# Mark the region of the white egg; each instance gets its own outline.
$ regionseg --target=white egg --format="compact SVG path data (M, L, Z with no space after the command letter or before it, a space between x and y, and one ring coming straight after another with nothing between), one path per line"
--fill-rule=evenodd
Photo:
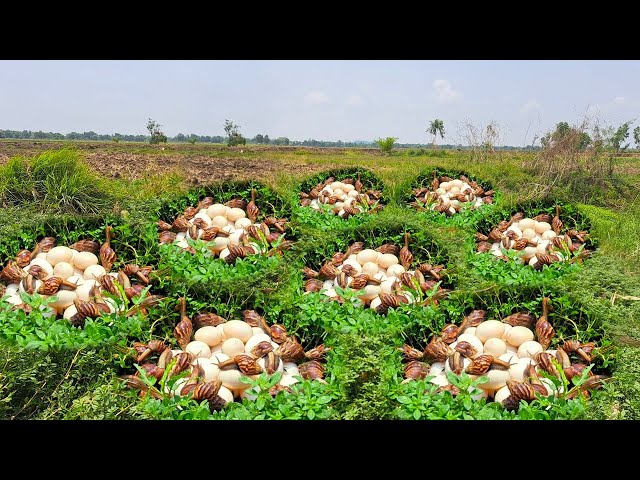
M512 326L506 323L504 323L504 330L501 339L506 341L506 336L509 330L510 331L512 327Z
M289 375L299 375L299 370L297 365L293 362L283 362L283 368L285 372Z
M511 226L507 228L507 232L509 231L513 231L517 236L518 237L522 237L522 232L518 226L512 225Z
M528 357L533 358L536 353L544 351L543 347L538 342L534 341L525 341L519 346L518 351L518 357L523 358Z
M194 339L198 341L203 342L210 347L216 346L222 342L222 336L219 329L213 326L204 326L195 331Z
M536 231L530 228L528 228L522 231L523 238L526 238L530 240L534 238L536 235Z
M204 212L201 211L196 214L193 220L197 219L201 219L206 225L207 227L211 226L211 217Z
M47 260L40 258L34 258L30 263L30 264L23 270L28 271L29 267L35 265L40 266L49 276L54 274L53 273L53 267Z
M379 256L379 253L372 249L364 249L356 254L356 259L360 265L363 265L370 262L376 262Z
M77 295L78 299L85 301L89 301L90 292L96 283L97 283L95 279L91 279L89 280L85 280L84 283L79 286L76 290Z
M58 309L65 309L70 306L77 297L76 291L66 290L58 290L53 296L57 297L57 299L49 304L52 307Z
M377 263L371 262L366 262L362 267L362 272L370 275L371 276L378 274L379 270L379 265L378 267Z
M207 216L211 219L218 217L222 217L226 219L226 214L229 209L229 207L225 205L217 203L212 205L207 208Z
M535 266L538 262L538 261L537 257L534 256L529 259L528 263L531 267L535 267Z
M396 263L391 265L387 268L387 275L392 276L396 276L396 277L405 272L405 268L400 264Z
M211 246L212 250L216 253L218 253L227 248L230 242L230 241L228 237L215 237L211 242Z
M534 335L533 331L526 327L522 326L515 326L510 329L505 336L505 340L511 345L515 347L520 347L524 342L530 341L534 339Z
M362 271L362 267L360 263L355 259L348 259L343 262L343 265L351 265L355 270L358 274L363 272Z
M239 208L231 208L231 209L227 211L226 218L230 221L235 223L238 219L246 217L246 213L243 209Z
M498 359L509 363L515 365L519 360L519 358L516 353L507 351L506 353L501 354L498 358Z
M399 263L398 257L396 255L390 254L380 254L377 260L378 265L383 268L387 269L391 267L391 266Z
M74 268L72 264L65 262L58 262L55 266L53 270L53 275L60 277L64 280L66 280L74 274Z
M220 370L218 378L222 383L222 385L230 389L235 390L244 390L250 386L240 381L241 377L247 376L243 374L239 370L233 369L224 369Z
M67 320L70 320L72 316L74 316L77 312L77 308L72 304L65 309L63 314L63 318Z
M508 343L507 344L507 352L509 352L513 353L517 355L517 353L518 347L516 347Z
M375 297L377 298L372 299L369 305L370 308L374 310L378 308L381 304L382 303L380 298L379 297Z
M220 228L227 226L228 222L227 218L224 216L216 216L211 219L211 226L214 226Z
M266 357L263 357L259 359L258 358L257 362L260 367L264 370L266 365ZM276 370L276 372L284 372L284 365L282 361L279 361ZM274 346L275 351L277 347L277 343L275 348Z
M439 188L441 188L446 191L450 190L450 189L452 186L451 182L444 181L446 182L442 182L439 184Z
M256 335L265 333L263 329L259 327L252 327L252 331L254 336Z
M552 228L550 224L546 222L536 222L534 229L538 234L542 234L547 231L551 230Z
M64 246L57 246L48 251L47 254L46 259L54 268L58 263L63 262L70 263L72 260L74 252L71 248Z
M502 339L498 338L489 338L484 344L484 353L489 354L495 357L499 357L507 352L506 343Z
M380 294L382 290L379 286L373 285L366 285L364 288L364 293L357 298L359 298L364 301L370 301L372 300Z
M252 224L251 220L245 217L242 217L235 221L235 228L244 230Z
M218 392L218 396L224 400L225 404L232 403L234 399L233 393L227 388L225 386L221 386Z
M91 252L79 252L74 255L73 260L73 265L80 270L84 270L88 267L92 265L98 265L99 261L97 256Z
M102 265L91 265L84 270L84 275L83 275L85 280L97 280L101 276L107 273L105 269Z
M219 252L219 255L220 259L225 260L228 255L230 254L230 250L227 248L225 248Z
M384 281L380 284L381 293L385 293L389 294L392 292L393 286L396 281L396 277L391 277Z
M208 358L197 358L195 363L202 367L204 374L204 381L208 382L217 380L220 372L220 370L217 365L216 365Z
M487 399L488 395L488 391L486 390L480 389L478 388L474 389L473 387L469 387L468 390L470 392L476 390L476 393L471 395L472 400L477 401L478 401L483 398Z
M504 386L497 390L494 395L494 401L500 403L508 397L510 396L510 392L507 386Z
M222 343L222 352L232 358L236 355L244 352L244 343L240 339L236 338L229 338Z
M545 253L547 250L548 245L549 247L550 242L549 240L542 240L536 247L537 253Z
M457 338L457 343L465 341L472 345L476 349L478 354L482 354L484 350L484 346L480 339L474 335L469 334L465 332Z
M443 362L435 362L431 364L428 374L430 376L436 376L442 374L445 368L445 363Z
M476 328L478 327L469 327L463 332L466 334L475 336Z
M240 230L237 230L228 237L229 241L228 245L231 246L236 245L240 245L241 243L241 238L244 234L244 232Z
M20 305L24 302L18 294L13 294L15 295L10 295L5 298L5 301L10 304L15 305Z
M511 379L509 372L509 370L491 369L483 376L489 377L486 383L480 385L481 388L485 390L496 390L506 385L506 382Z
M261 331L261 333L254 335L249 338L245 344L245 352L250 353L252 349L260 343L264 341L271 342L271 337Z
M504 332L504 323L496 320L489 320L480 323L476 328L475 334L482 343L486 342L490 338L501 338Z
M74 274L66 279L67 282L77 285L78 287L84 284L87 281L82 277L84 276Z
M438 375L430 380L430 383L434 384L438 386L445 387L449 385L449 381L447 379L445 375Z
M519 228L524 231L526 229L534 229L535 225L536 225L536 221L530 218L522 218L518 223Z
M552 230L548 230L542 233L542 238L546 240L551 240L557 236L555 232Z
M216 352L218 353L212 353L210 357L209 358L215 366L230 359L230 356L220 352Z
M243 343L247 341L252 337L253 333L250 325L244 321L238 320L231 320L227 322L222 324L225 335L228 339L235 338L239 339Z
M448 360L444 362L444 372L452 372L452 370L449 361ZM464 356L462 360L463 362L463 370L467 368L471 362L471 360L465 357Z

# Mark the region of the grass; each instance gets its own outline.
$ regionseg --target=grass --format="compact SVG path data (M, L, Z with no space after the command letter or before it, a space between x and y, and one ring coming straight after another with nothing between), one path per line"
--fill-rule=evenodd
M498 318L523 309L538 315L541 296L551 295L555 326L562 335L597 339L609 352L597 367L614 374L611 383L594 395L589 407L559 407L552 418L640 418L640 388L635 380L640 368L640 253L640 204L626 189L601 191L575 199L560 187L547 196L538 179L521 166L529 154L501 152L481 163L471 161L468 152L397 150L387 157L366 149L253 148L235 149L211 145L168 145L165 151L139 144L90 144L104 150L153 155L160 168L163 155L203 155L215 158L263 160L270 168L252 173L253 184L236 182L189 189L182 174L147 171L141 179L99 179L81 159L83 142L74 142L75 147L28 157L13 157L0 170L0 195L5 207L0 213L0 260L4 261L23 247L31 248L36 238L55 232L64 244L86 235L101 241L105 224L116 226L115 246L124 257L163 267L157 287L172 298L184 294L189 298L189 315L205 309L233 319L245 308L255 308L271 322L281 322L308 346L323 342L334 347L327 366L328 390L306 386L300 398L239 405L216 418L401 418L411 415L402 402L414 402L420 392L413 388L397 389L403 370L395 348L405 342L422 344L446 322L457 322L472 308L485 308ZM142 403L112 378L132 369L131 359L115 347L67 348L40 353L3 342L0 377L0 418L171 418L168 405ZM437 308L413 309L404 306L382 317L371 311L330 302L318 295L303 295L300 267L315 266L354 240L397 241L405 229L413 231L411 249L420 259L446 262L452 295ZM196 256L192 261L157 248L154 222L159 218L166 220L207 193L223 200L239 195L245 197L252 186L257 187L268 211L290 218L291 236L299 241L283 259L243 263L231 268ZM597 242L597 252L582 267L541 274L525 270L509 272L518 281L503 283L482 270L495 268L475 263L473 234L521 208L547 208L557 202L567 205L568 215L590 230ZM465 221L415 212L405 204L412 190L435 169L466 173L500 192L494 207ZM299 207L297 191L339 171L350 173L365 169L383 190L385 208L378 214L340 222ZM460 403L429 404L427 418L445 409L451 418L513 418L492 408L469 407ZM170 303L152 312L151 327L144 334L169 339L177 317ZM620 177L637 190L640 186L637 158L616 159ZM200 281L189 273L194 267L203 272ZM101 364L100 372L94 371L90 360Z

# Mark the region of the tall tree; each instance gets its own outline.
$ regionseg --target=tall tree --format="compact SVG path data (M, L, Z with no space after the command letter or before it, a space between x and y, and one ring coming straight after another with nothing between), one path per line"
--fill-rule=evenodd
M167 137L160 129L161 125L155 121L149 118L147 124L147 129L150 133L150 137L149 142L152 144L163 143L167 143ZM93 133L92 131L88 133Z
M637 126L633 131L634 140L636 145L636 148L640 149L640 126Z
M246 144L246 139L240 134L239 130L240 126L235 124L231 120L225 119L224 129L227 135L227 142L228 146L242 145Z
M440 136L442 140L445 134L444 125L443 121L439 119L434 119L436 120L431 121L427 133L433 135L432 145L434 149L435 147L436 140L438 133Z

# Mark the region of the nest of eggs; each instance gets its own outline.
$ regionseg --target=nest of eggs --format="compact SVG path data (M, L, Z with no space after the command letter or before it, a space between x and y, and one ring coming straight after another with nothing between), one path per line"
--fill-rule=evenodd
M213 313L199 313L191 319L186 315L186 303L183 297L180 301L181 309L181 318L174 330L174 336L180 348L173 348L160 340L153 340L148 343L135 343L133 349L141 369L158 380L182 374L171 388L166 387L164 392L149 386L139 378L140 374L122 376L128 385L156 398L163 398L167 395L192 396L196 401L208 400L211 411L217 411L235 400L240 401L244 398L256 399L246 391L250 385L240 380L246 377L253 379L264 372L269 375L281 374L281 379L268 391L273 397L282 391L293 393L291 386L299 382L300 378L324 382L324 356L329 349L322 344L306 352L295 336L289 334L283 325L278 324L268 325L265 319L253 310L243 310L243 320L227 320Z
M565 398L572 398L581 395L589 396L588 390L600 387L608 377L590 372L586 382L568 392L558 389L548 375L558 377L564 376L568 381L582 373L592 363L596 347L594 342L582 343L577 340L567 340L553 349L549 349L556 333L548 318L548 298L543 298L543 315L537 321L530 313L515 313L501 320L485 320L486 312L482 310L475 310L465 317L461 325L450 324L445 326L439 335L433 336L423 351L404 344L401 350L407 363L404 369L405 382L432 376L430 382L438 386L437 392L449 391L453 396L459 394L459 389L448 381L447 373L460 374L464 372L474 379L482 376L487 378L487 382L479 384L480 392L474 395L475 400L482 398L499 402L509 410L517 410L521 400L532 401L538 396L558 395L566 393Z
M22 309L29 314L31 307L22 300L20 293L32 294L37 293L44 298L55 297L47 305L53 309L50 315L60 315L74 326L83 327L87 318L94 318L119 311L128 316L139 312L144 313L146 308L155 304L162 298L156 295L151 295L145 298L142 303L124 312L121 306L140 296L149 285L152 267L128 264L114 273L112 269L117 260L117 256L111 245L112 231L111 226L106 226L106 241L101 246L97 241L88 239L80 240L70 246L56 246L56 238L46 237L36 244L33 250L21 250L13 260L8 261L0 274L0 279L8 284L1 289L3 301L14 305L13 309Z
M590 251L585 248L585 243L588 237L588 232L565 228L560 216L560 207L556 206L555 217L544 213L531 218L525 217L522 212L515 213L508 221L502 221L486 235L481 233L476 233L477 249L479 253L490 253L506 261L510 260L502 250L517 251L521 260L536 269L540 269L547 265L559 262L566 262L570 263L581 262L590 255Z
M162 244L174 244L184 251L195 253L193 247L189 245L187 239L204 241L212 254L232 264L239 258L244 258L250 255L261 254L268 256L280 254L294 243L285 239L285 225L288 220L266 217L261 222L257 222L260 212L255 201L256 190L251 189L251 199L248 203L239 197L222 204L214 202L213 197L205 197L194 207L190 206L170 224L160 219L157 224L160 231L158 240Z
M405 232L403 248L388 242L375 249L364 249L364 242L353 242L344 253L338 252L316 272L307 266L303 270L305 281L305 292L319 292L336 301L343 303L345 299L337 292L336 288L348 289L356 293L357 301L381 314L385 314L390 307L396 308L401 304L437 305L439 300L445 297L450 290L441 287L444 266L414 262L414 257L409 248L409 234Z
M330 177L314 186L308 193L300 191L300 205L319 211L325 211L345 219L364 212L375 213L383 208L380 203L382 192L377 190L366 189L361 181L361 176L359 172L356 179L349 177L345 178L341 181L336 181L334 176Z
M453 179L447 175L438 177L435 170L433 174L433 179L428 187L421 187L413 189L414 200L409 204L419 210L432 210L450 216L466 209L474 209L493 202L494 190L485 191L483 187L476 182L471 180L464 175L460 175L458 179Z

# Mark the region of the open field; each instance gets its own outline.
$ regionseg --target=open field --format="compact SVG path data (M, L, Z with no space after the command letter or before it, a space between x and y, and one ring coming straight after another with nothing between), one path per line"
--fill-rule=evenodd
M106 223L115 227L114 248L120 260L158 268L152 290L168 297L146 315L133 317L140 327L100 332L66 342L67 333L49 337L41 326L63 321L41 319L40 327L29 324L28 315L18 324L15 313L0 309L0 418L365 418L515 418L496 404L468 403L468 394L438 402L423 398L423 382L400 386L404 367L398 347L406 343L423 349L428 338L448 323L458 323L473 309L484 309L495 319L524 310L539 318L542 297L550 297L556 339L594 340L601 349L594 357L595 371L613 377L585 403L581 399L549 401L546 417L533 407L521 409L520 418L570 418L619 419L640 418L640 233L640 159L632 155L615 159L615 171L627 186L603 192L588 189L588 178L578 198L561 187L545 192L543 182L521 166L531 153L497 152L481 162L472 160L467 152L429 150L417 156L401 149L388 157L373 149L325 149L321 148L171 144L160 147L136 143L73 142L97 178L86 198L101 198L100 206L83 215L64 210L54 194L6 202L0 216L0 260L4 263L22 248L30 249L45 235L55 236L65 245L85 236L103 242ZM332 348L326 360L326 385L304 381L300 395L261 396L259 401L245 401L212 415L192 400L141 400L115 376L134 373L134 357L126 349L136 340L162 339L169 342L180 315L174 309L180 296L186 296L189 316L206 309L227 318L241 318L242 309L256 309L271 323L280 323L298 336L305 347L323 343ZM302 267L318 268L327 259L354 241L400 243L404 231L411 231L411 249L421 262L443 262L447 273L443 283L452 293L436 307L401 306L385 317L366 309L324 301L319 295L303 295ZM218 200L241 196L248 200L247 180L259 191L256 203L264 213L289 219L286 235L297 243L281 257L239 260L236 268L210 259L199 252L191 258L157 245L156 220L172 221L187 205L194 205L206 193ZM563 204L566 223L590 231L596 252L582 264L534 272L528 267L508 269L497 259L476 260L474 236L519 210L533 216ZM381 182L384 204L382 212L343 220L308 211L297 204L301 184L322 172L334 172L343 169L369 171ZM429 175L434 170L464 173L499 192L495 204L477 214L448 217L414 211L406 204L420 174ZM32 157L70 144L66 142L0 140L0 167L16 155ZM0 187L7 190L8 178L0 178Z

